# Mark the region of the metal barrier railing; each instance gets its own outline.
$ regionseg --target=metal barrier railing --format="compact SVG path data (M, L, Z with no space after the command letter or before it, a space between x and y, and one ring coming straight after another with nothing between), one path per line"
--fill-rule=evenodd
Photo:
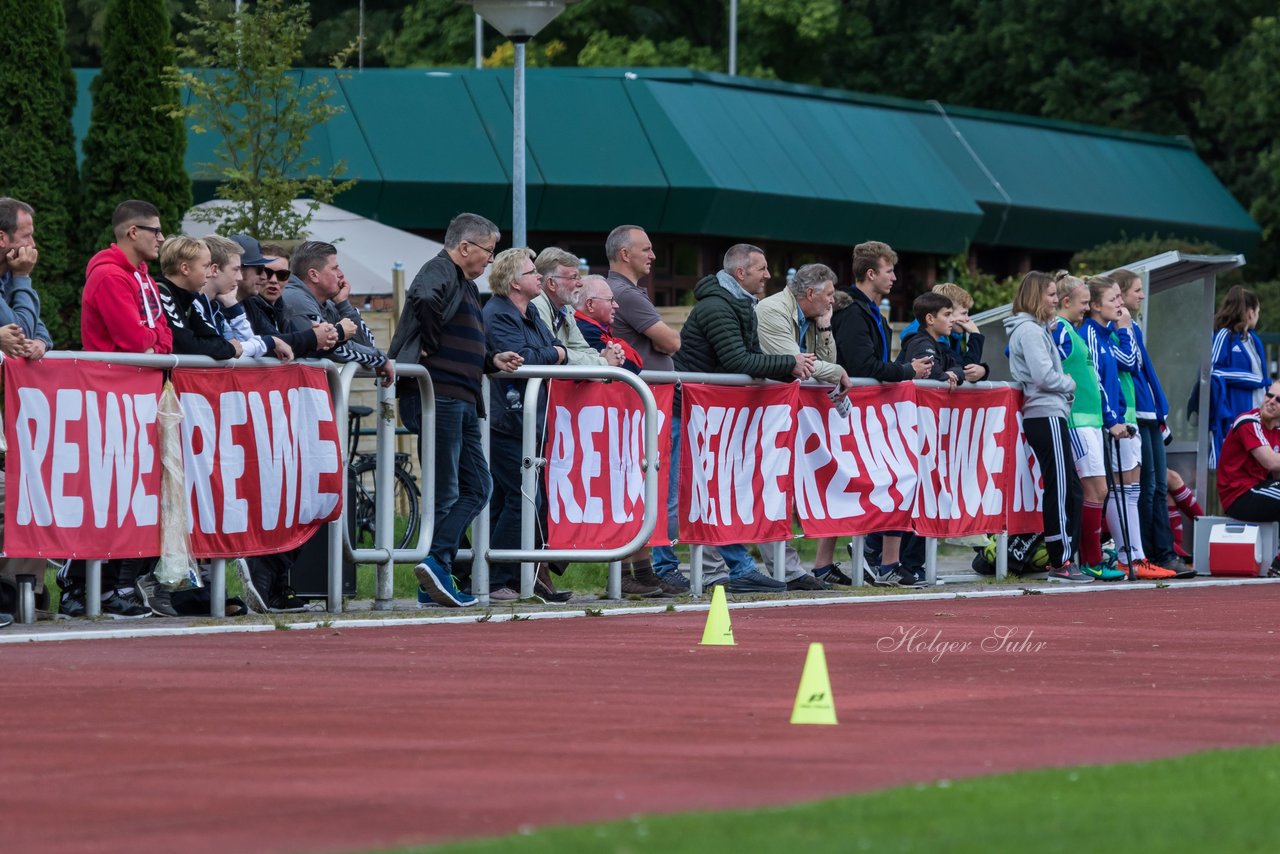
M520 562L520 597L531 598L534 594L535 562L567 560L586 562L610 562L609 596L621 599L621 570L619 560L632 554L647 543L656 526L659 512L665 521L666 509L657 507L659 460L657 450L657 406L651 390L645 382L629 371L617 367L555 366L525 366L512 373L503 374L504 379L527 380L523 400L521 539L521 549L489 549L489 514L483 509L473 525L473 592L486 605L489 599L489 565L491 561ZM645 507L639 532L626 544L618 548L589 550L535 549L538 518L536 500L539 474L547 461L537 443L538 403L544 379L585 379L619 381L636 391L645 412L644 455L641 464L644 473ZM489 459L490 427L487 419L483 430L485 455Z
M521 548L490 550L488 507L482 508L472 525L472 549L457 552L460 559L472 558L472 591L485 605L489 601L490 561L520 562L520 594L523 599L534 596L535 561L609 562L608 597L621 598L621 560L647 544L659 520L667 520L667 508L657 506L658 480L663 467L657 452L657 405L648 384L694 382L734 386L762 386L774 383L743 375L645 371L639 376L618 367L524 366L503 378L525 381L524 412L535 414L545 379L622 381L638 393L645 415L643 471L645 502L640 531L625 545L610 549L578 550L534 548L539 517L534 499L538 491L538 479L547 462L537 437L537 416L523 419L521 475ZM394 465L396 440L394 389L379 385L376 428L375 537L374 548L354 549L347 520L350 511L349 478L342 477L342 517L327 524L328 560L327 611L342 612L342 559L376 565L374 609L384 610L392 608L395 562L424 562L429 552L434 532L436 415L434 392L426 367L415 364L397 365L399 376L416 378L420 393L421 434L419 444L420 497L418 538L414 548L395 548ZM268 367L283 364L275 359L216 360L199 356L54 351L45 355L49 359L77 359L159 369ZM322 360L299 361L326 371L342 450L349 440L346 417L353 378L373 375L352 363L343 364ZM210 561L211 616L224 617L226 581L226 555ZM100 615L101 560L86 560L86 615ZM702 545L691 544L691 590L702 593ZM1007 576L1007 534L998 535L996 578ZM936 581L937 541L926 541L926 575L931 584ZM773 576L784 580L786 540L774 544ZM862 586L861 556L864 537L854 536L854 585ZM485 419L481 440L485 459L491 458L489 420ZM958 392L1011 386L1007 384L983 382L963 385ZM947 388L945 383L917 380L918 386ZM878 386L874 380L854 380L854 386ZM482 392L488 400L487 377Z
M222 361L203 356L168 354L138 354L68 351L52 351L45 354L44 359L95 361L129 366L169 370L176 368L241 368L277 366L283 364L279 360L266 358ZM325 370L329 381L331 393L344 401L343 413L355 367L322 360L306 360L297 362ZM209 583L211 601L210 616L225 617L226 560L234 554L211 559ZM101 575L102 559L86 559L85 595L86 616L95 617L101 615ZM345 523L345 507L344 518L329 525L331 555L329 602L330 610L334 610L335 589L337 593L337 610L341 610L340 560L338 566L338 583L335 588L332 568L334 537L341 535L335 526ZM345 430L343 419L336 417L341 436Z

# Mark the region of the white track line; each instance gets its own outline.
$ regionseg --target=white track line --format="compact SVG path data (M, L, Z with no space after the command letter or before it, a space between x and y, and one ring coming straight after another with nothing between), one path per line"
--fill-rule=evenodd
M19 623L0 631L0 644L246 633L349 628L397 628L408 626L464 624L495 622L645 615L708 611L710 602L655 606L592 608L588 607L554 611L501 614L490 612L454 616L365 618L336 615L313 621L285 623L263 623L202 626L164 626L144 629L133 620L129 626L57 633L49 631L23 634ZM1098 583L1085 584L1049 584L998 590L780 599L729 603L729 608L735 610L836 605L927 602L1018 597L1026 595L1053 595L1158 589L1159 582L1138 582ZM1204 578L1189 584L1168 583L1162 588L1171 591L1203 589L1209 587L1249 586L1276 583L1276 578Z

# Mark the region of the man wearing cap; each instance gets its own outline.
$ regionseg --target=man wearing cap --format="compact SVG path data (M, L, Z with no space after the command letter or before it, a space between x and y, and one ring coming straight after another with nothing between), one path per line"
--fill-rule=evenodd
M286 322L284 302L279 298L284 285L289 279L287 259L264 256L259 240L244 234L236 234L229 238L240 246L243 252L241 260L241 280L237 286L237 295L254 333L281 339L290 347L295 358L302 358L321 350L331 349L337 344L339 332L333 323L316 321L309 329L290 330ZM264 292L264 286L274 278L278 279L281 288L275 290L275 299L268 299ZM347 321L350 327L348 335L355 334L354 324Z

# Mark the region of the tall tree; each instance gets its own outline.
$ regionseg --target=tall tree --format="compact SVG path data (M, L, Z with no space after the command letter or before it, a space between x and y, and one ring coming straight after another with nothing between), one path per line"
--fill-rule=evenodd
M75 236L75 215L78 208L78 179L71 117L77 91L64 44L65 20L61 0L0 0L0 19L7 23L0 31L0 97L0 117L6 130L0 134L0 194L19 198L35 207L36 240L40 256L32 278L42 301L42 316L57 346L66 346L78 342L78 302L83 279L83 257L73 251Z
M345 167L339 162L325 173L318 157L305 154L311 133L343 109L328 102L331 90L324 78L299 86L299 74L291 70L311 29L309 4L287 0L261 0L234 13L227 0L197 0L197 13L190 18L191 29L178 56L193 71L170 68L170 77L192 90L192 102L180 112L194 120L196 132L214 131L221 139L217 148L218 164L210 164L221 179L216 195L232 204L222 209L203 209L194 214L217 224L221 231L250 233L262 239L287 239L297 237L321 202L329 202L355 182L336 182ZM301 215L293 210L292 201L304 197L313 200L312 207Z
M171 40L165 0L110 0L106 8L102 69L91 85L92 101L91 123L85 139L82 181L86 200L82 232L86 249L100 248L114 241L109 222L116 205L127 199L144 199L158 206L164 228L176 234L192 201L191 182L183 164L188 133L178 113L180 105L179 91L163 70L176 64L176 53Z

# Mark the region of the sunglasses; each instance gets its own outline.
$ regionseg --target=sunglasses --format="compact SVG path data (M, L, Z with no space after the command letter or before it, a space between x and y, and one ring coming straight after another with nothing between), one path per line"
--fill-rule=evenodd
M290 276L290 272L287 270L278 270L264 269L263 271L267 279L274 279L280 282L287 282Z

